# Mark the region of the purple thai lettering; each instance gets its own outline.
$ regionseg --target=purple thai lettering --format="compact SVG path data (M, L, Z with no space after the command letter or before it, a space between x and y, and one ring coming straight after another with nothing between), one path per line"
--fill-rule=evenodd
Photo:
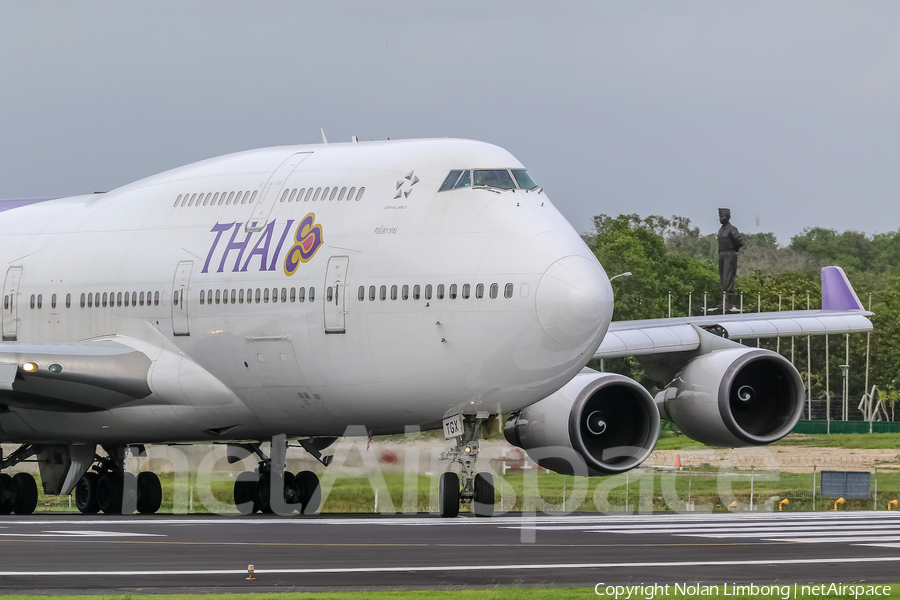
M241 228L239 223L234 229L230 241L226 247L218 268L217 272L221 273L224 269L224 265L228 255L231 250L239 250L239 253L235 262L232 272L237 272L242 257L252 235L252 232L248 232L246 238L241 242L235 242L236 237Z
M207 273L211 259L223 233L231 228L235 224L234 222L225 224L226 223L221 224L217 222L215 226L210 231L216 233L215 239L210 249L201 272L203 273Z
M280 254L281 249L289 233L290 228L295 220L288 220L280 239L276 247L268 270L273 271L276 267L276 263Z
M275 221L271 221L264 229L260 237L249 254L240 271L246 273L250 260L256 255L260 255L260 271L266 271L269 245L273 236Z

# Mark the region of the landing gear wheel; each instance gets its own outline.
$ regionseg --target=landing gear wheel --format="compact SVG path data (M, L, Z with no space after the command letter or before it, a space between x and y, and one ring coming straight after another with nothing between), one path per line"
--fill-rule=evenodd
M300 502L300 498L294 485L295 476L290 471L284 471L284 491L283 495L285 504L290 505L295 505Z
M313 514L319 509L321 502L321 490L317 475L311 471L302 471L294 477L294 488L300 503L298 510L301 514Z
M107 472L99 477L97 489L97 500L99 509L106 514L121 514L122 510L123 493L124 485L124 478L122 474L111 472Z
M32 475L25 473L18 473L12 477L12 481L15 500L13 506L13 513L20 515L29 515L33 513L37 505L38 497L38 493L35 481Z
M460 497L460 491L459 476L454 472L446 472L440 475L439 486L439 503L440 517L449 518L457 517L459 513Z
M78 510L83 514L94 514L98 512L99 508L97 497L97 490L99 479L99 475L95 472L86 472L76 485L75 492L75 503Z
M253 473L245 471L241 473L236 477L234 485L234 502L237 508L244 514L251 514L259 510L256 500L256 479Z
M15 492L12 481L12 477L9 475L4 473L0 473L0 515L7 515L12 513L15 499Z
M258 506L260 511L264 513L271 513L272 511L270 500L271 489L270 478L270 474L266 471L260 472L256 483L255 496L255 505Z
M160 480L156 474L148 471L137 474L137 496L136 507L138 512L142 514L154 514L160 509L162 501L162 492Z
M474 495L473 510L475 515L479 517L490 517L494 515L495 491L493 483L493 476L489 473L479 473L475 475L474 484Z

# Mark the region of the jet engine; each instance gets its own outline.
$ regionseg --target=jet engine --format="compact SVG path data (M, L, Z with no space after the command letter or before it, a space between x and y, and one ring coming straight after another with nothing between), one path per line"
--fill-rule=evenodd
M796 368L784 356L767 350L735 347L701 354L687 363L665 390L658 393L656 399L661 417L675 423L685 435L706 445L733 447L756 446L772 443L788 434L800 419L804 403L804 385Z
M548 397L511 415L505 423L504 433L508 442L523 449L541 466L562 474L607 475L625 472L637 466L651 455L659 436L660 418L652 397L638 382L620 375L585 369L561 389ZM588 469L571 464L581 458Z

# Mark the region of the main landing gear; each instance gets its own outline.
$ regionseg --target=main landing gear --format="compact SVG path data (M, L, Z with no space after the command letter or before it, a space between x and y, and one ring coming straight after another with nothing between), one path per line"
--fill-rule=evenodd
M38 497L38 491L34 477L28 473L17 473L13 475L0 472L0 515L7 515L13 513L20 515L28 515L33 513L37 505ZM33 456L36 450L30 445L26 443L8 457L3 457L0 450L0 469L5 469L15 465Z
M240 473L235 480L234 489L234 503L244 514L284 512L284 508L277 510L272 501L273 477L277 476L272 470L272 459L263 453L259 444L249 444L242 446L257 455L261 460L254 472L247 471ZM311 471L301 471L296 474L283 470L283 501L287 512L298 512L302 514L314 514L321 504L321 491L317 474Z
M76 507L82 514L94 514L98 512L113 514L131 513L135 510L142 514L154 514L161 508L162 492L160 481L157 475L151 472L142 472L137 475L126 473L124 468L125 446L101 446L108 456L104 457L96 456L97 463L91 471L86 472L78 482L74 490Z
M453 472L446 472L441 475L439 482L439 511L441 517L458 517L461 502L472 502L473 513L480 517L489 517L494 514L495 490L493 483L493 476L489 473L476 473L476 464L479 451L478 437L481 437L483 426L489 416L479 412L477 416L462 415L462 434L456 437L457 445L441 455L441 459L460 463L460 474Z

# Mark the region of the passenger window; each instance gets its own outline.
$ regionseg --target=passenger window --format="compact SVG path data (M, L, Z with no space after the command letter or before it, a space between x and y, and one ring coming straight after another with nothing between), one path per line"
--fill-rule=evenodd
M504 169L483 170L474 170L474 186L484 186L507 190L515 189L516 185L508 170Z
M9 295L5 295L4 298L4 310L9 310Z
M197 196L196 192L195 194L192 195L188 203L188 207L192 206Z
M449 299L456 299L458 289L457 284L451 284L449 290Z
M217 205L221 205L225 202L228 195L228 193L226 192L222 192L220 196Z
M344 197L347 190L347 188L346 187L342 187L340 191L340 193L337 199L338 201L342 201Z
M35 296L33 293L30 298L30 308L33 309L35 308Z
M215 295L215 304L220 304L221 291L220 290L216 290Z
M132 306L137 306L137 292L133 292L132 295Z
M315 296L315 289L314 287L310 287L309 292L309 302L314 302Z
M285 189L280 200L281 204L282 203L286 202L290 190L286 189Z
M398 296L398 287L394 284L391 288L391 300L397 300Z
M248 203L250 204L254 203L258 193L258 191L254 191Z
M212 206L216 205L220 194L217 192L216 192L213 197L211 203L210 201L210 206Z
M295 304L296 300L296 288L291 287L293 288L290 288L290 302Z
M484 294L484 284L479 283L478 285L477 283L475 295L476 299L480 299L483 298Z
M173 304L178 307L178 303L179 295L178 291L174 291L176 292L173 292Z
M98 308L102 305L100 303L101 297L100 292L96 292L94 295L94 306Z
M466 188L471 186L471 171L464 171L458 181L454 187L454 189Z
M359 286L358 293L358 300L360 301L364 301L365 299L365 286Z
M313 202L317 201L321 191L321 187L317 188L316 189L312 199Z
M313 189L311 188L309 188L304 199L304 202L310 201L310 197L313 193Z
M355 187L351 187L347 195L347 201L348 201L352 200L356 189Z
M330 303L331 302L332 302L334 298L333 293L333 288L332 286L328 286L326 292L326 301Z
M272 302L277 304L278 300L278 289L273 287L272 292Z
M492 283L490 289L490 298L492 299L496 299L498 295L499 287L500 286L496 283Z
M189 198L189 194L185 194L181 202L181 207L185 207L186 204Z
M261 290L260 288L256 288L255 295L255 302L260 304L261 300Z
M324 189L321 197L322 201L326 201L328 199L328 195L331 188L329 187L325 187Z
M504 293L504 297L508 299L512 297L513 295L514 285L511 283L507 283L505 286Z
M401 297L403 301L408 300L409 296L409 286L407 285L403 285L401 292Z
M420 298L420 285L416 284L413 288L413 299L415 300L419 300Z
M80 302L80 306L81 308L85 308L85 295L83 292L81 295ZM5 308L8 308L8 302L5 302ZM8 300L8 295L7 298Z
M122 305L122 294L123 293L119 292L117 294L117 306L121 307Z
M329 201L333 201L334 200L337 193L338 189L339 188L336 187L332 188L331 194L329 198Z
M444 284L439 284L437 287L437 299L443 299L444 297L444 292L445 288Z
M432 285L428 283L425 287L425 299L429 301L432 297Z
M159 305L160 295L160 293L159 292L155 292L154 297L154 305Z
M369 287L369 300L373 302L376 298L376 287L373 285Z
M386 301L387 293L387 288L385 285L381 285L383 286L380 286L380 300L384 301L385 299Z
M283 303L287 302L287 288L282 288L281 297L282 304Z
M87 297L87 307L92 309L93 305L93 294L88 292Z
M244 300L244 290L242 287L239 291L238 296L238 302L239 304L243 304Z
M462 174L462 170L451 170L449 174L443 183L439 190L440 192L445 191L452 189Z
M208 203L210 199L211 195L211 193L207 193L205 197L203 202L203 206L206 206ZM199 207L199 202L198 205Z
M173 206L176 207L178 207L178 205L182 198L182 196L183 195L179 194Z
M70 308L71 304L71 294L69 293L67 293L66 298L66 308Z
M300 287L298 293L298 302L302 302L301 303L305 301L305 287Z
M359 201L362 197L365 191L365 187L361 187L358 192L356 197L356 201Z
M268 303L269 301L269 290L268 288L264 288L263 293L263 299L264 303Z
M511 171L517 183L519 188L530 190L535 189L537 186L533 179L527 171L523 169L512 169Z
M129 300L130 298L129 293L126 292L124 295L124 306L127 307L129 306Z
M231 305L236 303L236 291L237 290L233 289L230 292L230 301Z
M107 306L107 294L105 291L102 296L102 306L105 307Z
M470 284L464 284L462 288L462 298L467 300L470 296Z
M42 307L42 294L38 294L37 299L37 309L41 309Z

